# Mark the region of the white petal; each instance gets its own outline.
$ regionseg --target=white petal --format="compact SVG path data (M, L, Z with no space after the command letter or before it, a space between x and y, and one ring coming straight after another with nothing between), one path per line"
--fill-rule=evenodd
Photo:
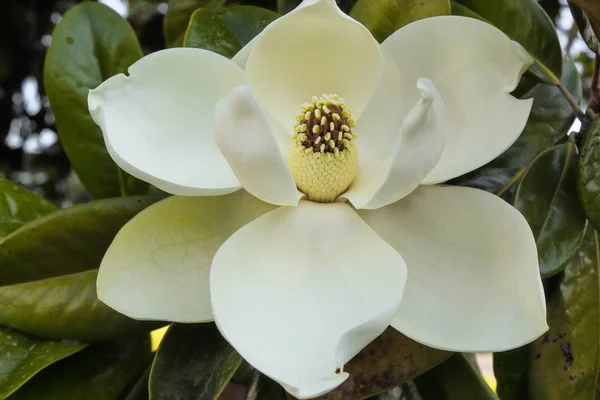
M400 309L391 325L410 338L432 347L456 351L501 351L521 346L535 339L547 330L545 300L539 272L537 253L534 237L526 221L519 212L501 199L489 193L476 189L463 187L421 186L408 197L390 206L374 211L361 211L360 215L376 232L402 254L409 270L409 277Z
M312 96L319 96L324 93L337 94L345 98L347 104L354 112L355 118L363 111L379 82L383 72L384 62L377 42L365 27L344 14L337 6L334 0L313 0L301 4L301 7L275 21L266 28L257 40L251 52L245 69L248 81L254 94L264 110L275 118L290 132L295 122L296 114L304 102L310 102Z
M295 206L303 195L297 190L295 181L283 157L274 134L280 136L281 146L289 146L291 139L280 127L279 132L273 132L265 116L246 84L234 89L222 100L216 106L214 115L213 126L216 143L242 185L246 190L263 201L279 205Z
M405 265L400 255L372 231L348 205L340 203L323 204L301 201L297 207L282 207L252 222L234 234L217 252L211 270L211 298L216 322L222 334L251 365L280 383L296 398L312 398L332 390L345 380L349 374L343 372L344 364L384 331L399 305L406 276Z
M100 267L97 283L98 295L101 300L114 309L132 318L162 320L182 322L196 322L212 320L209 291L209 272L212 259L218 248L229 236L242 226L274 208L256 199L242 190L229 195L216 197L171 197L155 204L141 212L124 226L117 235L104 257Z
M356 208L373 209L379 208L397 201L413 191L436 165L443 151L446 137L446 120L444 103L434 85L427 79L418 79L417 85L421 93L421 98L404 119L401 126L396 125L395 135L387 136L395 130L380 129L378 119L372 120L370 116L376 116L377 112L367 113L359 122L358 131L366 130L360 145L359 169L357 176L351 186L343 197L351 201ZM398 79L384 80L387 90L393 90L398 83Z
M169 193L184 195L212 195L228 193L239 189L239 183L214 142L211 127L212 114L215 104L234 87L244 83L243 71L234 63L218 54L198 49L174 48L153 53L141 59L129 68L129 77L122 74L114 76L89 93L88 104L93 120L101 127L109 153L118 165L132 175L148 182Z
M259 37L263 34L264 30L256 36L241 49L232 59L240 68L245 69L249 56L254 47L255 44ZM294 10L287 14L287 16L309 5L311 5L320 0L305 0L294 9ZM277 21L272 21L267 27L271 24L275 23Z
M516 87L522 74L533 61L523 48L495 27L476 19L454 16L441 16L417 21L402 28L386 39L382 45L383 54L394 61L402 78L395 95L396 112L379 113L382 127L393 127L418 99L420 94L413 85L420 76L431 80L444 100L449 118L448 135L444 151L439 162L425 179L424 183L442 182L471 171L494 159L508 148L517 139L524 127L530 112L532 100L518 100L509 94ZM375 105L369 108L373 110L391 108L382 103L392 101L393 97L385 96L386 88L380 88L385 94L377 93L374 97Z

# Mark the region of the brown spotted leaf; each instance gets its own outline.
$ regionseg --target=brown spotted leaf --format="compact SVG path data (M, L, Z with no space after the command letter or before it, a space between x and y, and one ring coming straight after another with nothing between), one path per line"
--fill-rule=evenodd
M332 392L318 398L320 400L356 400L370 397L394 388L439 364L450 357L453 353L430 348L416 342L408 338L392 328L388 328L383 334L369 345L345 366L345 371L351 375L342 385Z

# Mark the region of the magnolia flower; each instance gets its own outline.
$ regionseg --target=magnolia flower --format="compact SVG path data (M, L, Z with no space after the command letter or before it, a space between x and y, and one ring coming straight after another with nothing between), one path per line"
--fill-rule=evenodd
M526 220L502 199L478 189L435 185L468 172L494 159L516 141L526 122L533 102L509 95L532 60L522 48L493 26L473 19L450 16L425 19L403 27L379 45L366 28L340 11L333 0L305 0L297 9L271 24L231 60L206 50L179 48L152 53L131 66L128 75L115 75L89 93L89 108L94 121L101 127L109 154L123 170L174 195L146 209L121 229L102 261L97 284L99 299L131 318L189 322L215 321L221 333L249 363L278 382L297 398L312 398L334 389L348 377L343 365L390 326L426 346L457 351L499 351L521 346L548 330L534 238Z

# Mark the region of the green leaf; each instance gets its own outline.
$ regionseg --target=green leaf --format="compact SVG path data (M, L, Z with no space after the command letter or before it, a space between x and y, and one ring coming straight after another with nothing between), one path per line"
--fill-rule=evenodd
M537 79L549 83L558 83L562 74L562 52L555 28L551 20L539 4L533 0L505 0L501 1L479 0L460 0L452 2L452 14L477 18L488 22L500 29L509 37L522 45L536 62L529 70Z
M185 36L184 43L186 47L202 48L222 55L226 57L231 58L257 35L270 23L279 17L279 14L266 9L250 6L235 6L223 10L207 9L198 9L193 13Z
M245 400L286 400L285 390L279 384L257 370L254 370L253 374L253 378L247 393Z
M420 1L408 0L358 0L352 9L350 16L360 22L368 28L376 39L381 42L397 30L410 23L418 20L430 17L450 14L450 0L424 0Z
M185 33L192 15L194 11L200 8L205 7L210 4L212 0L169 0L167 13L165 15L163 23L163 29L165 40L167 47L179 47L183 46Z
M600 158L600 119L596 119L591 125L585 137L578 161L578 176L577 185L579 196L583 210L590 223L596 230L600 229L600 176L599 172Z
M597 54L600 54L600 47L598 39L595 34L591 23L589 19L586 14L582 11L580 7L570 2L568 4L572 15L576 23L581 36L584 40L591 51Z
M423 400L488 400L498 399L490 388L483 379L476 366L471 363L463 354L458 353L453 356L435 368L417 377L415 380L416 385Z
M75 353L87 347L87 344L69 340L55 341L43 340L27 336L5 328L0 328L0 398L5 399L40 371L50 365Z
M97 344L44 370L9 398L13 400L118 400L122 392L130 381L146 367L151 357L150 347L147 339L136 338L125 342Z
M64 338L87 341L97 341L112 340L136 333L148 332L165 324L160 322L149 322L133 320L115 311L98 300L96 290L97 271L93 270L70 275L7 286L0 287L0 325L8 326L29 334L47 338L57 339Z
M0 242L0 285L8 285L83 271L98 268L105 252L120 228L136 214L157 200L153 198L143 197L128 197L96 201L63 209L42 217L23 226Z
M414 381L408 381L400 386L389 391L370 398L369 400L423 400Z
M516 349L504 352L494 353L493 358L493 366L494 374L497 380L497 393L502 400L528 400L529 374L530 365L533 360L531 353L532 347L530 344Z
M202 400L217 399L231 378L242 362L242 358L221 335L213 323L195 324L179 324L175 323L170 326L161 343L157 352L150 376L150 395L153 400L201 399Z
M575 118L573 110L560 91L555 85L540 84L522 96L522 98L533 98L533 104L530 116L522 133L514 144L506 151L496 159L481 168L454 180L450 183L461 185L475 187L497 194L508 200L512 199L513 190L519 182L525 170L539 154L553 146L559 141L564 139ZM582 93L581 78L573 62L565 57L564 62L562 83L573 95L579 102Z
M119 73L125 73L128 67L143 56L134 31L129 24L114 11L108 7L99 3L85 2L75 6L65 13L54 31L51 45L47 52L44 70L44 79L45 87L56 121L61 142L74 169L86 189L96 198L104 198L147 193L149 185L132 177L120 169L112 160L106 148L101 130L93 121L88 111L87 100L89 90L95 88L108 78Z
M514 206L521 212L528 222L534 234L538 251L541 276L546 277L552 276L560 272L574 255L579 247L585 233L587 224L586 219L579 205L576 184L576 149L573 143L569 142L554 147L544 152L536 158L521 180L515 195Z
M5 236L11 233L26 223L51 212L57 209L55 205L34 193L4 178L0 178L0 239Z
M346 365L344 370L351 375L342 385L332 392L318 398L322 400L343 400L362 399L385 392L410 380L440 363L452 355L452 353L427 347L406 337L394 329L390 327L379 337L365 348Z
M555 145L559 141L565 138L575 119L575 114L572 108L558 87L554 85L543 84L536 87L521 97L524 98L533 98L533 106L527 123L521 135L513 145L504 153L490 164L495 167L509 167L516 168L530 165L534 158L544 151ZM564 57L562 83L578 102L581 101L582 95L581 77L575 65L571 59Z
M567 266L557 282L557 286L547 301L549 331L533 344L530 377L530 400L584 400L597 398L599 384L598 373L600 365L600 288L598 271L600 264L600 244L598 234L595 230L589 229L578 253Z

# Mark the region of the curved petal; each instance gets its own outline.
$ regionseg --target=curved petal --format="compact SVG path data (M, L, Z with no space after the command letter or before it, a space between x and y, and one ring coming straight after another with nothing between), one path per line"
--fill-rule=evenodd
M446 104L448 119L448 135L443 153L438 163L423 182L427 184L445 181L473 170L494 159L508 148L517 139L524 127L530 112L532 100L518 100L509 94L516 87L522 74L533 61L523 48L495 27L476 19L454 16L440 16L417 21L402 28L387 38L381 46L385 57L395 63L401 78L393 91L384 86L378 88L368 112L376 114L367 118L367 112L362 118L374 121L373 129L397 131L397 125L421 96L414 83L420 77L426 77L432 81ZM370 129L363 123L358 133Z
M343 372L344 364L384 331L399 305L406 276L405 265L400 255L372 231L348 205L340 203L323 204L301 201L297 207L282 207L252 222L234 234L218 251L213 261L210 280L212 304L216 323L223 335L250 364L280 383L297 398L312 398L332 390L349 376Z
M240 188L239 183L214 142L210 123L215 104L230 90L244 82L243 72L236 64L221 56L205 50L196 49L174 48L153 53L141 59L129 68L129 76L120 74L110 78L89 93L88 106L93 119L101 127L109 153L119 166L132 175L148 182L169 193L184 195L213 195L229 193Z
M265 111L271 115L291 132L296 115L302 104L323 93L334 93L344 97L356 118L366 106L378 84L383 73L384 61L377 42L364 26L344 14L337 6L334 0L312 0L303 2L300 7L270 24L257 39L250 54L245 68L247 79L255 96Z
M365 132L364 143L360 143L359 171L354 181L343 197L351 201L356 208L373 209L379 208L397 201L412 192L435 166L439 160L443 150L446 137L446 120L444 103L434 85L428 79L422 78L416 83L421 93L421 98L404 119L401 126L396 128L396 137L385 137L379 132ZM393 90L397 80L389 80L387 90ZM376 127L376 121L368 121L364 126Z
M276 139L266 118L246 84L234 89L223 99L217 105L214 112L213 127L216 143L242 185L246 190L263 201L278 205L295 206L303 195L297 190L295 181L282 155ZM286 141L285 132L279 132L282 143ZM289 146L291 138L287 138L285 145Z
M209 291L209 277L210 263L219 246L233 233L242 226L274 208L256 199L242 190L229 195L216 197L171 197L154 204L137 215L120 230L104 257L98 274L97 287L99 299L114 309L132 318L175 321L180 322L198 322L212 320Z
M408 197L380 210L359 212L364 220L405 258L410 273L401 306L391 325L402 333L428 346L455 351L501 351L518 347L532 341L547 330L545 302L539 271L536 246L530 227L519 212L501 199L491 194L477 189L462 187L421 186Z

